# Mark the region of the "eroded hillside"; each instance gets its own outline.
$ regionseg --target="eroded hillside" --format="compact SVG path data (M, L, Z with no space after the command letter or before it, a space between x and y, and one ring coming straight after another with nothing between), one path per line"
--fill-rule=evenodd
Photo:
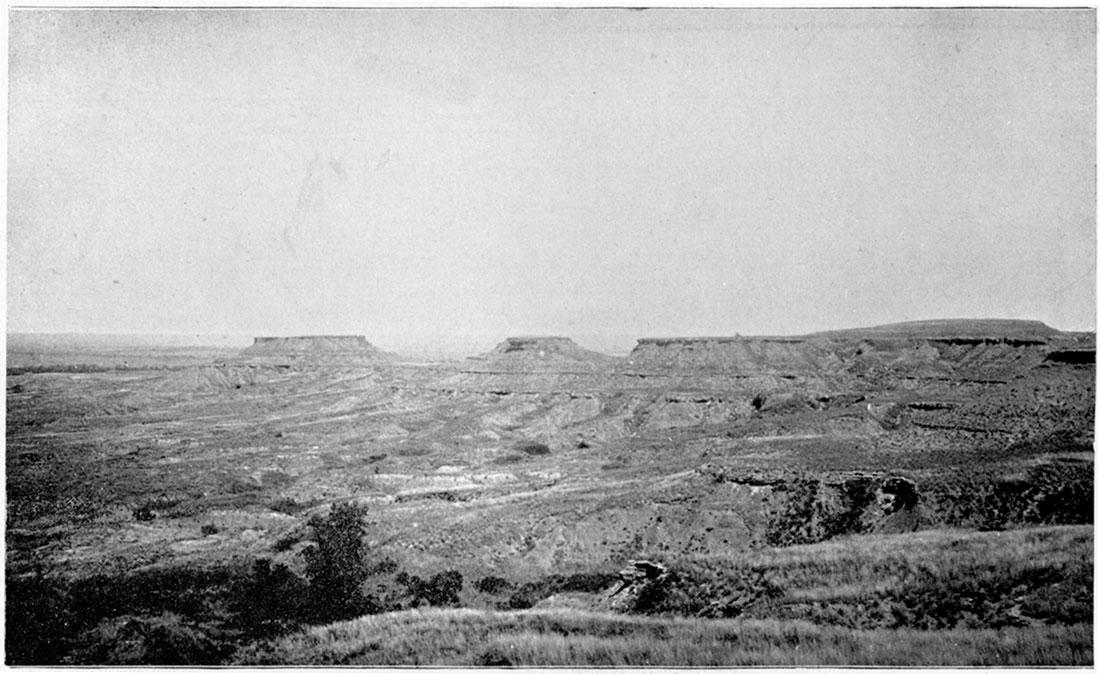
M489 353L455 364L405 362L358 337L262 338L236 357L175 371L10 374L7 381L8 581L248 564L257 559L301 575L315 543L315 520L340 502L365 506L368 548L394 570L426 575L452 569L468 579L498 577L514 585L555 574L612 573L630 559L728 555L862 534L897 534L930 529L995 530L1048 525L1091 524L1093 488L1094 335L1063 333L1033 322L943 321L801 336L643 339L627 358L604 357L561 337L511 337Z

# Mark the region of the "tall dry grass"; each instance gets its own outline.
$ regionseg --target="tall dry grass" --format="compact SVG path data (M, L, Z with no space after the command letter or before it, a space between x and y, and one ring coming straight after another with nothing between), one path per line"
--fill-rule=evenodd
M250 646L235 655L238 664L323 665L700 666L1053 666L1078 666L1092 664L1092 602L1093 534L1091 526L1063 526L1001 532L930 531L908 534L866 536L724 556L700 556L669 561L675 581L644 608L649 615L623 615L570 609L500 612L467 609L411 611L378 615L312 629L269 642ZM721 618L732 613L714 607L745 608L738 619ZM753 583L765 583L767 592L756 592Z
M975 630L855 630L794 621L716 620L629 617L585 612L532 610L505 613L456 609L431 609L379 615L310 630L259 647L253 646L237 654L234 665L474 666L503 665L533 667L550 666L1082 666L1092 664L1092 629L1087 625Z

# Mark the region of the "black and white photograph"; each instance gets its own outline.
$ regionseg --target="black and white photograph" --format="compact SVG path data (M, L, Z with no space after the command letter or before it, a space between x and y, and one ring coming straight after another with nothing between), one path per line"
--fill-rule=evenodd
M1097 16L1095 7L45 6L8 4L4 664L14 667L751 668L1093 668L1097 205Z

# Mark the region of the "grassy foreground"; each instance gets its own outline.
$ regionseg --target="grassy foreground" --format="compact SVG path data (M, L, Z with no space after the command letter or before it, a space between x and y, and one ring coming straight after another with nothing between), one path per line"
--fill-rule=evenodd
M857 630L792 621L648 618L573 611L537 610L499 612L464 609L428 609L376 615L313 629L240 652L234 665L478 666L482 665L545 666L1082 666L1093 663L1092 625L932 631L910 630Z
M1092 526L1062 526L998 532L946 531L847 537L813 545L773 548L726 556L701 556L666 560L673 571L627 614L595 611L594 596L578 592L572 604L538 606L526 610L498 611L469 608L436 608L385 613L308 629L241 649L232 659L238 664L318 665L557 666L1083 666L1093 663L1092 586Z
M915 628L926 630L1001 628L1092 623L1093 527L1074 525L987 532L948 530L844 537L816 544L757 550L728 556L699 556L664 560L675 572L647 612L691 617L740 617L758 619L802 619L813 623L858 629ZM724 602L731 599L745 606L743 613L723 614Z

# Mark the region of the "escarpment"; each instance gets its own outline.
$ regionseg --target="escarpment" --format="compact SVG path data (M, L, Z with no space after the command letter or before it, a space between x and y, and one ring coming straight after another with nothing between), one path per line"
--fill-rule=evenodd
M1003 379L1022 369L1032 368L1044 364L1085 364L1094 359L1095 335L1061 332L1036 321L993 320L942 320L902 323L866 328L823 332L787 337L766 336L642 338L620 368L621 373L640 378L672 373L689 373L704 376L720 375L732 379L777 379L837 382L869 377L916 378L934 379L955 376L978 379Z

